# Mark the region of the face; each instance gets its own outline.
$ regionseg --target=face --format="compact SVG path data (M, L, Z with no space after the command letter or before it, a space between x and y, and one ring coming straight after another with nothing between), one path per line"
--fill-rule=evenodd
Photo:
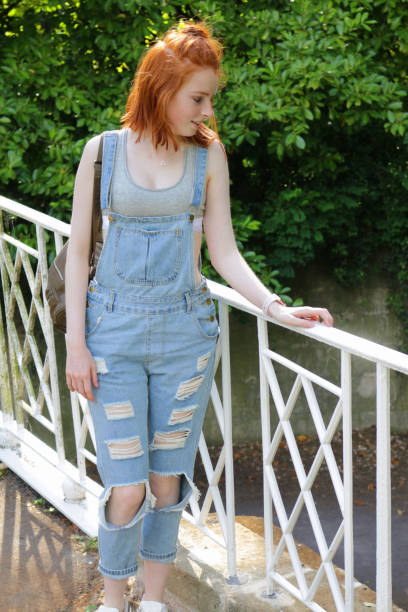
M211 67L194 71L187 79L169 103L167 113L170 124L174 134L178 136L190 137L194 135L201 123L213 115L212 104L212 100L217 90L218 84L218 79L215 71Z

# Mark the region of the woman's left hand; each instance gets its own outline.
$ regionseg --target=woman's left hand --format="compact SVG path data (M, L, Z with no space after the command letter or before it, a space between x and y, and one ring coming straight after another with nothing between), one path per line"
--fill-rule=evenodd
M316 322L320 322L328 326L333 326L333 318L327 309L323 308L305 306L297 307L291 307L283 306L277 302L273 302L268 309L268 314L273 318L283 324L309 328L314 327Z

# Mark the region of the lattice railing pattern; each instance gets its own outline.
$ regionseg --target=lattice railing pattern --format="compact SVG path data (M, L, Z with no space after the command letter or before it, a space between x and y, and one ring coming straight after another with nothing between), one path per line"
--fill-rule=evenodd
M17 437L19 444L33 449L58 471L53 477L59 484L57 489L49 484L42 492L54 505L67 514L85 531L95 535L95 515L96 499L101 489L87 469L87 461L96 464L95 437L92 420L87 401L76 393L70 393L70 399L76 450L76 464L75 468L65 460L64 443L54 332L45 295L48 271L47 232L51 232L57 254L63 246L63 238L69 236L69 226L20 204L0 197L0 264L6 325L6 334L0 319L0 365L2 376L2 421ZM234 490L232 460L231 405L230 381L228 305L220 304L220 339L217 345L216 368L221 362L223 394L222 401L215 380L212 386L211 397L215 414L224 442L215 466L212 464L204 435L200 437L199 448L208 483L208 487L200 503L192 499L189 512L185 512L183 517L227 550L229 577L233 580L236 574L235 557ZM6 232L2 209L11 214L35 224L37 243L34 249ZM52 433L56 451L30 433L24 414L29 415ZM221 536L214 532L206 524L213 503L221 529ZM226 478L226 506L224 506L219 488L220 480L225 470ZM17 461L13 468L24 478L24 466ZM29 299L23 292L23 286L29 289ZM67 508L66 504L75 501L78 505ZM42 487L40 482L33 486ZM34 477L30 474L26 478Z
M343 416L342 391L339 387L265 347L260 355L264 371L278 415L279 421L271 440L264 440L264 473L282 531L282 535L273 555L270 577L297 596L300 600L311 602L310 609L323 610L317 603L312 603L325 575L337 610L345 610L345 605L340 584L334 569L333 558L342 542L344 533L344 486L331 444ZM332 540L328 543L316 506L312 489L324 460L325 460L343 519L340 523ZM321 445L307 474L305 470L291 422L291 416L302 389ZM321 563L312 581L308 584L293 534L297 521L305 505L321 559ZM300 491L293 508L288 516L273 465L274 461L283 438L285 439L295 469ZM319 386L335 396L337 401L329 422L326 428L315 390L314 385ZM274 361L296 373L296 377L287 401L284 401L274 366ZM285 547L289 554L294 572L295 584L279 573L278 566Z
M260 372L260 401L262 425L266 570L266 596L272 596L275 582L280 584L311 610L323 611L317 600L324 578L328 583L333 599L332 609L347 612L354 611L353 545L351 356L357 356L376 364L377 400L377 532L376 536L377 592L377 610L392 612L391 571L390 385L390 370L408 374L408 356L396 351L334 328L319 325L310 330L298 329L292 331L339 350L341 354L341 385L338 386L269 349L267 327L268 321L261 311L231 289L209 281L210 292L219 303L221 335L217 350L217 363L222 365L222 398L214 381L211 394L212 403L224 442L215 466L211 462L204 435L200 439L199 447L208 482L208 488L200 503L193 502L184 517L226 549L230 582L236 583L235 543L230 360L228 310L231 306L257 317ZM71 393L71 405L76 447L76 466L65 460L54 334L44 294L47 278L47 238L53 237L57 253L71 230L67 224L0 196L0 265L3 299L0 303L0 458L57 508L90 535L96 534L96 509L100 486L87 475L87 460L95 463L95 443L88 403L80 396ZM321 444L307 472L304 466L290 422L301 393L305 396ZM312 490L324 461L327 466L342 518L332 538L326 538ZM307 511L321 560L310 582L303 569L292 533L304 507ZM273 468L274 457L283 438L289 448L300 490L292 510L288 513ZM27 245L8 234L3 225L2 210L36 225L36 248ZM276 375L276 364L294 372L295 380L286 403ZM54 448L33 435L26 426L27 413L53 434ZM341 475L333 454L332 442L335 431L341 425L343 438L343 462ZM334 408L326 426L319 401L318 388L336 398ZM343 584L339 584L332 560L342 543L344 547L345 572ZM293 578L279 574L279 561L286 547L293 567ZM221 528L221 537L211 531L205 523L213 503ZM273 506L282 529L282 537L275 549L273 543ZM272 397L279 421L272 436L270 403ZM225 472L226 504L222 502L219 485L223 470ZM27 300L22 288L27 286L31 297Z
M11 382L14 398L15 418L20 427L25 427L24 411L51 432L54 436L59 461L63 461L65 457L61 421L59 392L53 330L49 315L48 305L44 299L44 292L47 279L47 260L44 228L36 225L37 250L6 234L4 230L3 216L0 210L0 263L3 295L11 371ZM30 291L28 310L26 304L27 298L23 295L22 282ZM40 330L40 337L35 332L35 325L38 320ZM40 340L45 346L45 355L41 356ZM30 365L34 365L34 371L30 371Z

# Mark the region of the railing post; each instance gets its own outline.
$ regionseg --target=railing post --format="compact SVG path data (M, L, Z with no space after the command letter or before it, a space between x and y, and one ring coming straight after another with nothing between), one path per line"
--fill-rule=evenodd
M7 420L13 419L13 401L11 389L11 378L8 357L8 353L4 327L3 309L0 301L0 377L1 383L0 387L1 399L1 408L5 415ZM0 231L2 234L4 230L3 223L3 215L0 209ZM0 266L2 273L4 268ZM1 257L1 249L0 251L0 259ZM3 293L3 301L4 299L4 291Z
M13 420L13 402L11 390L11 380L8 359L8 353L4 330L3 317L3 309L0 301L0 377L1 383L0 387L1 399L1 407L7 420Z
M345 572L345 608L346 612L353 612L354 608L354 556L353 533L353 489L352 422L352 390L351 367L351 354L343 350L341 353L341 381L342 403L343 425L343 475L344 497L344 550Z
M390 457L391 453L390 444L390 377L389 368L377 362L377 450L376 454L377 474L376 488L377 494L377 520L376 524L377 540L376 589L377 595L376 608L382 612L391 612L392 607L391 548L391 464Z
M260 395L262 438L263 464L263 484L264 518L265 549L266 567L266 597L271 596L274 592L274 585L271 577L271 573L273 569L273 553L274 549L273 532L273 524L272 499L266 475L265 467L265 463L271 441L270 410L270 391L268 381L265 372L263 359L265 350L269 348L267 322L257 316L259 359Z
M236 556L235 519L234 473L233 468L232 425L231 375L230 360L229 319L228 304L219 301L219 313L221 332L222 388L224 423L225 472L226 480L226 503L227 525L227 543L228 583L237 583Z
M39 255L38 262L40 269L44 310L44 335L47 347L49 366L49 374L52 399L52 408L54 415L54 419L53 417L56 448L59 461L63 462L65 459L64 438L61 414L57 364L54 336L54 330L50 315L49 306L45 294L48 277L48 265L44 229L38 225L36 227L38 250Z
M15 403L17 395L16 393L18 376L19 370L8 322L8 311L11 294L11 288L8 279L8 275L6 263L4 258L5 254L5 247L2 240L0 246L0 271L4 309L4 319L6 323L7 342L2 319L2 331L4 335L4 342L7 346L7 352L4 352L2 357L6 359L7 370L3 370L8 373L8 386L10 397L6 399L6 404L2 406L4 410L8 403L11 408L9 414L12 418L17 419L21 425L22 421L22 411L17 408ZM0 232L4 234L4 224L2 211L0 211ZM2 394L2 401L5 399ZM17 418L20 414L20 419Z

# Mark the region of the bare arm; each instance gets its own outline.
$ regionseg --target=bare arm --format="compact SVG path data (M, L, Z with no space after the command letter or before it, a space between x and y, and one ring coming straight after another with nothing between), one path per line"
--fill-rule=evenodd
M232 287L254 304L261 308L265 300L271 293L262 283L252 271L239 252L236 243L232 226L230 208L228 164L223 150L220 144L215 141L209 146L208 161L208 177L206 212L204 218L204 228L212 265L217 271L228 283ZM313 320L322 319L325 324L332 325L333 321L331 316L326 309L305 307L295 308L288 308L274 301L269 308L267 313L283 323L307 327L313 327Z
M68 248L66 264L66 297L67 331L66 337L67 357L66 375L68 387L81 393L88 399L93 399L91 380L96 387L97 381L95 363L86 346L85 339L85 310L89 268L89 253L91 238L93 192L94 161L97 156L99 141L99 136L90 140L85 146L76 176L74 191L71 224L71 234Z

